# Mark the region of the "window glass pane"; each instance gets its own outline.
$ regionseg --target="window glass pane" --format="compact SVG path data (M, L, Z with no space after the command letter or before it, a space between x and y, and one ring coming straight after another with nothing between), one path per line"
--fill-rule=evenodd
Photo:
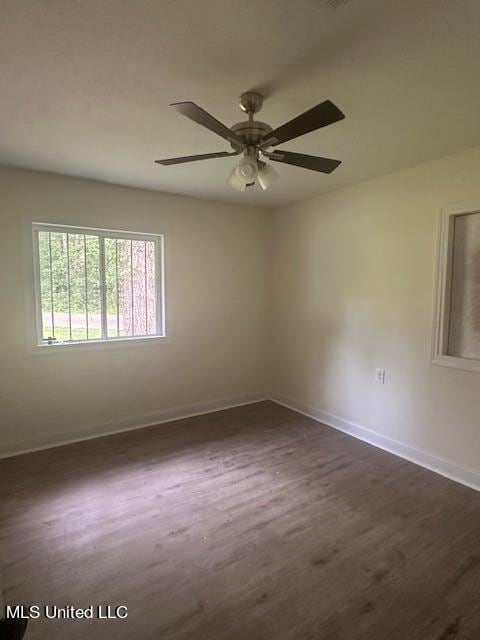
M132 244L133 288L133 329L134 335L147 335L146 310L146 282L145 271L146 263L145 242L134 240Z
M118 267L118 307L120 330L120 336L133 336L132 313L132 276L131 261L131 240L117 239Z
M455 216L453 235L453 247L449 322L448 355L464 358L475 359L480 359L480 213Z
M68 304L67 261L66 235L61 233L41 232L39 236L42 312L43 340L53 339L62 340L69 339Z
M99 237L92 235L85 235L87 286L87 307L88 329L88 339L99 339L102 337L101 330L101 308L100 285L99 248Z
M83 340L94 337L89 335L88 310L88 302L90 294L87 276L88 255L87 255L92 243L91 236L87 238L84 234L69 234L70 282L71 310L72 340Z
M53 332L52 328L53 324L52 315L52 303L51 298L52 294L51 277L49 254L49 233L45 232L39 232L38 236L39 248L39 271L41 294L40 292L42 316L42 331L43 329L42 339L46 340Z
M153 335L157 333L156 241L125 238L100 237L92 233L83 233L80 228L77 232L38 230L40 290L40 299L42 318L42 340L55 342L88 340ZM104 295L106 336L102 336L102 297ZM104 265L100 265L100 249L103 242L104 250Z
M157 331L156 322L155 243L151 241L120 239L105 239L105 249L108 322L108 337L155 335Z
M53 306L53 314L54 324L52 333L54 337L60 340L69 340L68 302L67 267L66 234L58 233L50 233L50 247L52 259L51 265L52 269L53 297L54 301Z
M107 319L107 333L108 337L119 337L124 334L123 319L120 314L120 301L121 289L120 282L119 261L121 258L120 254L119 241L113 238L105 238L104 242L105 260L105 277L106 297Z
M147 334L150 335L157 333L156 308L156 282L155 259L155 243L147 240L146 245L146 298Z
M99 251L98 237L90 235L40 231L39 236L39 251L43 340L53 339L59 341L95 339L101 338L100 307Z

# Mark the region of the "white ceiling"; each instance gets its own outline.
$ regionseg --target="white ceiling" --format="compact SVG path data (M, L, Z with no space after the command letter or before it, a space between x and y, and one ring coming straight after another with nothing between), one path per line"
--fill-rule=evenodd
M353 0L343 3L329 0L2 0L0 14L0 163L93 178L128 185L270 207L300 199L480 144L480 4L479 0ZM346 120L283 145L285 149L343 159L343 165L329 176L276 163L281 179L266 193L257 187L243 194L231 190L224 182L236 159L227 158L169 167L153 165L156 158L226 150L226 142L167 107L170 102L192 100L229 125L245 118L236 105L239 93L251 89L262 90L267 98L259 118L275 127L329 97L346 113Z

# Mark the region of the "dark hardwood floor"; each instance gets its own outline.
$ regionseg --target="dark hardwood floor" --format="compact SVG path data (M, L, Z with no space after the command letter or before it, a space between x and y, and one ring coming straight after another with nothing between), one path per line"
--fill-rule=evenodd
M32 620L27 640L367 640L478 640L480 636L480 494L270 402L261 403L0 461L1 520L0 537L3 578L8 602L86 607L92 604L127 605L129 613L126 620Z

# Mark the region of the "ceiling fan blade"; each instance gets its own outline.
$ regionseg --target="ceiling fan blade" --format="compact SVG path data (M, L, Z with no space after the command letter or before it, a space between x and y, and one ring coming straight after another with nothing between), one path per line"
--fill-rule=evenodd
M335 170L341 163L341 161L332 159L295 153L281 150L275 150L273 153L264 154L273 161L276 161L328 174Z
M239 146L244 145L240 137L206 111L194 103L192 102L179 102L170 105L183 115L213 132L232 143Z
M220 152L188 156L183 157L171 158L163 160L157 160L154 162L166 166L177 164L186 163L194 161L211 159L216 158L238 155L239 152L233 151L235 152Z
M270 145L275 146L341 120L345 118L345 116L336 105L329 100L327 100L314 107L267 134L263 137L262 144L269 142Z

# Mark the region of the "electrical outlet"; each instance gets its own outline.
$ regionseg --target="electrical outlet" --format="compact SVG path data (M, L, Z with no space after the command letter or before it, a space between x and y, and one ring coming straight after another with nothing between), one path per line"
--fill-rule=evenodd
M385 369L383 369L377 368L375 374L375 381L380 384L384 384L385 382Z

